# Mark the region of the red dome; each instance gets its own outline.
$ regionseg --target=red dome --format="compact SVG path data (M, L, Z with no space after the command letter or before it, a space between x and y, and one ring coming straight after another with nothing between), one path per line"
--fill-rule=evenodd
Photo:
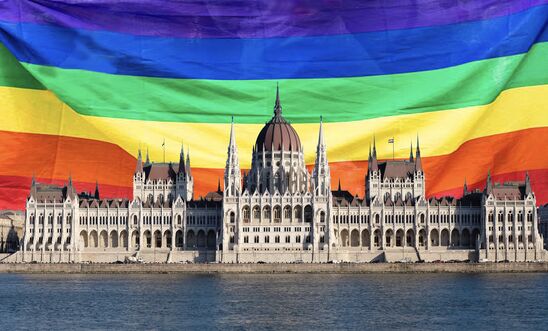
M264 144L264 151L278 151L282 150L287 151L301 151L301 143L298 135L294 128L282 117L282 110L279 98L279 92L277 88L276 102L274 109L274 116L261 130L257 138L255 147L257 151L262 151Z

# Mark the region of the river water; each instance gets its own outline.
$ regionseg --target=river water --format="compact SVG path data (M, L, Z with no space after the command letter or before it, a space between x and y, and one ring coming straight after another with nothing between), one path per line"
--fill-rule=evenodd
M139 275L32 275L0 274L0 316L3 330L32 329L61 330L88 329L107 330L143 330L236 329L329 330L348 329L407 330L411 329L432 330L499 330L503 329L548 330L548 274L377 274L355 275L288 274L280 275L171 275L161 274Z

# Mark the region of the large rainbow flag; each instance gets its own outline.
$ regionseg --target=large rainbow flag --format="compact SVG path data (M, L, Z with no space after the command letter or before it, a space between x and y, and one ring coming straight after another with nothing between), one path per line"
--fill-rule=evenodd
M225 162L230 119L234 115L242 169L250 166L252 145L264 122L271 117L277 81L286 117L297 130L304 145L307 164L313 162L319 118L323 116L334 185L340 178L343 188L363 196L368 147L375 134L379 158L397 158L408 157L410 143L419 134L429 196L460 195L465 177L470 188L482 188L489 169L495 180L522 180L528 170L539 203L548 203L548 0L446 0L384 1L380 0L212 1L110 0L80 1L0 0L0 208L23 209L33 173L40 182L64 183L71 174L78 190L92 190L98 181L103 196L129 196L138 147L148 148L152 161L163 161L163 140L167 159L177 162L182 140L190 149L197 196L216 189Z

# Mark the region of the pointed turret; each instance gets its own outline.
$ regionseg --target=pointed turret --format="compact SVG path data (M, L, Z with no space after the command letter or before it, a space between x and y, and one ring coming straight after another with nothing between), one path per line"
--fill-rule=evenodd
M412 143L411 141L410 151L410 155L409 160L410 162L414 162L413 149Z
M338 190L340 193L341 189L341 182L339 177L338 182Z
M99 189L98 182L99 181L96 181L96 185L94 194L94 198L96 199L100 199Z
M318 138L318 142L316 152L316 157L315 164L312 176L315 186L314 188L317 195L328 195L331 189L330 186L330 171L328 162L327 157L327 150L324 137L323 126L323 117L320 117L320 122Z
M241 191L241 174L239 164L238 155L238 151L235 138L234 124L234 120L232 116L229 144L227 154L227 159L225 169L225 173L224 177L225 181L225 196L237 196Z
M73 200L76 194L76 193L75 189L73 185L72 178L71 174L69 174L68 182L66 192L67 197L69 197Z
M186 175L185 158L184 151L184 147L182 143L181 146L179 162L178 174L185 175Z
M218 178L218 182L217 191L219 193L223 192L221 190L221 185L220 178Z
M468 190L466 178L464 180L463 195L464 196L468 194Z
M150 165L151 161L150 163L149 154L149 150L147 146L146 158L145 165L146 166Z
M486 188L485 190L487 194L491 194L492 192L493 186L490 171L489 169L488 171L486 183Z
M525 181L525 194L527 195L531 193L532 193L531 183L530 182L530 178L528 172L526 172Z
M185 169L188 176L191 176L191 172L190 159L190 150L188 146L187 147L187 151L186 162Z
M371 171L378 171L378 165L376 147L376 140L374 135L373 142L373 150L371 158Z
M420 149L419 138L417 134L417 139L416 154L415 167L415 171L419 171L421 172L423 171L422 166L422 162L420 153Z
M138 154L136 168L136 173L140 173L143 172L143 166L142 159L141 150L139 147Z
M276 96L274 108L274 115L277 117L281 116L282 112L282 110L279 93L279 86L277 82L276 92Z
M32 178L31 183L30 196L33 197L35 197L37 192L35 176L34 172Z

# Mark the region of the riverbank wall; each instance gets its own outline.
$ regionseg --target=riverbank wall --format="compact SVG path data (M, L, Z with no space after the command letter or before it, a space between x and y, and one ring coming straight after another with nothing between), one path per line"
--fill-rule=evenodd
M340 274L383 273L519 273L548 272L548 263L527 263L522 263L353 263L331 264L218 264L214 263L206 264L161 264L155 263L147 264L91 264L69 263L51 264L27 263L6 263L0 264L0 273L49 274L119 274L184 273L195 274L199 273L212 274L237 273L262 274L313 273Z

